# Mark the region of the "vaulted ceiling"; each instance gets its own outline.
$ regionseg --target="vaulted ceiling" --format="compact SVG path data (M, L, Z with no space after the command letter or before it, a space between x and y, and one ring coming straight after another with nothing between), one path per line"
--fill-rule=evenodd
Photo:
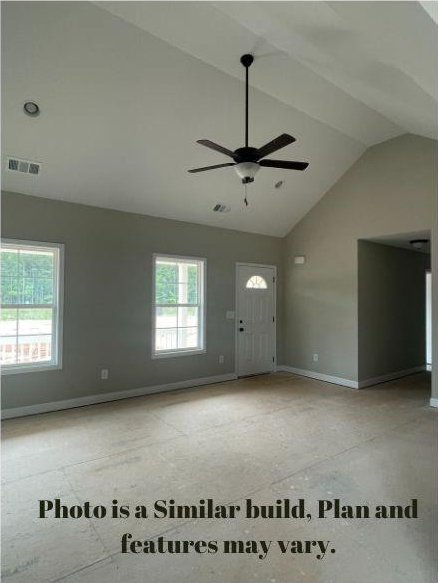
M434 138L438 137L438 30L433 2L2 2L3 81L3 154L42 162L42 171L38 178L2 170L3 189L28 194L242 230L281 236L289 231L369 146L407 132ZM298 140L274 157L310 161L305 173L262 168L248 189L250 207L243 205L243 188L233 169L227 168L201 174L187 174L188 168L225 162L226 158L194 143L198 138L207 138L233 149L243 144L244 85L239 56L247 51L256 55L250 78L250 143L257 147L286 131ZM22 111L23 102L30 99L40 103L41 116L29 119ZM230 213L213 213L212 208L218 202L231 206ZM282 179L284 185L278 190L273 185Z

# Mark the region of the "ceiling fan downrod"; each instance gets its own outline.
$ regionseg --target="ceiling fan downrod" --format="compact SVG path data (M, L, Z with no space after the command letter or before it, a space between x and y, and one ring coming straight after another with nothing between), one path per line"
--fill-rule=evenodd
M250 54L246 54L241 57L240 62L245 68L246 77L245 98L245 146L247 149L249 142L249 68L252 64L254 60L254 56Z

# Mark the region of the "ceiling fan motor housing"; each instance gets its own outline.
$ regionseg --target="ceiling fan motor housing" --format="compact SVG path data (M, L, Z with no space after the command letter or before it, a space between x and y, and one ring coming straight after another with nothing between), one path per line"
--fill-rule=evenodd
M233 154L233 158L237 164L243 162L257 162L259 158L258 152L258 148L248 147L243 147L235 150Z

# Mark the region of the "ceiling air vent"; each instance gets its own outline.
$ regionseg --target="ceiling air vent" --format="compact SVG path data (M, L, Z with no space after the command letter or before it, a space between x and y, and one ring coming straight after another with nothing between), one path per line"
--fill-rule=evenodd
M213 211L215 212L219 212L224 213L228 212L231 210L230 207L220 203L218 203L213 207Z
M41 164L36 162L9 157L7 159L7 168L9 171L22 173L23 174L39 175L41 168Z

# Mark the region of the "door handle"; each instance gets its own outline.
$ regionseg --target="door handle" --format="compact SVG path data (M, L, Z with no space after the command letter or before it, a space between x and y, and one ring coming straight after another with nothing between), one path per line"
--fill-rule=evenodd
M243 326L242 328L241 326L239 329L240 332L243 332L244 330Z

